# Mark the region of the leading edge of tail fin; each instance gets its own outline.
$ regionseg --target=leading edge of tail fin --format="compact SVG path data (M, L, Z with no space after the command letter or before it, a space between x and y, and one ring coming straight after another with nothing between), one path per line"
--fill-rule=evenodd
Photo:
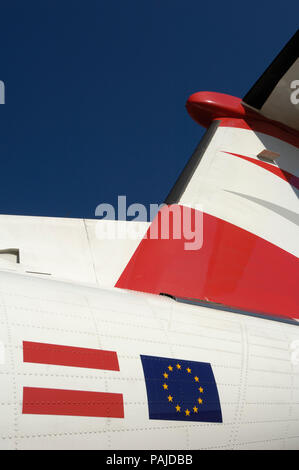
M299 275L298 257L299 219L298 201L299 187L299 132L248 107L238 98L218 93L200 92L191 96L187 102L187 110L196 121L209 129L167 198L167 205L161 209L118 281L116 287L158 294L162 293L203 302L211 306L217 304L227 308L274 317L299 318L299 296L297 286ZM196 231L201 230L202 245L186 248L186 243L190 241L190 230L185 230L186 219L192 224L191 232L196 238ZM166 237L162 225L166 214L172 222L173 228ZM189 208L191 215L184 218L184 208ZM200 227L196 225L196 220L200 220Z

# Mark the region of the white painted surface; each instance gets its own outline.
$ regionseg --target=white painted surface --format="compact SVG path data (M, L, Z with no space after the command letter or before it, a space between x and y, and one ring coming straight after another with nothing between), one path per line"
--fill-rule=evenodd
M95 234L96 221L14 216L0 216L0 248L20 248L20 266L2 259L0 275L0 353L2 344L6 354L0 366L0 449L232 449L299 449L299 366L294 360L294 342L299 341L298 326L179 303L165 297L113 289L104 290L102 286L113 286L138 245L139 240L98 240ZM226 191L235 191L260 198L298 213L296 194L289 185L256 166L220 152L225 150L254 157L265 147L281 154L280 166L295 174L297 150L279 141L244 130L219 128L205 155L180 202L202 204L203 210L254 233L297 255L298 226ZM141 354L211 363L218 387L224 423L192 423L149 419L145 384L140 358ZM22 415L22 391L24 386L123 393L126 418L120 419L30 415ZM117 351L120 367L119 372L37 364L23 363L22 341L29 341ZM23 274L26 270L51 274L52 276ZM140 223L140 237L148 227L148 223ZM56 281L58 277L69 282Z
M7 351L7 361L0 369L0 448L33 449L145 449L211 449L258 449L265 448L286 449L299 448L299 367L292 362L290 345L299 338L298 326L178 303L169 298L114 289L106 290L10 273L0 273L0 337ZM219 391L224 423L179 422L149 419L145 383L140 358L141 354L211 363ZM22 390L26 386L123 393L124 398L125 419L119 419L29 415L22 415ZM117 351L120 368L119 372L37 364L23 363L22 344L23 340Z
M298 176L299 149L276 138L244 129L219 127L216 132L193 176L179 202L193 206L201 205L203 211L240 227L268 241L297 256L299 255L298 241L299 237L299 206L298 199L299 191L288 183L271 172L243 159L230 155L226 152L239 154L258 160L257 155L265 148L281 155L273 165ZM263 203L272 205L273 209L264 206ZM261 199L255 202L250 197ZM241 193L242 197L234 193Z

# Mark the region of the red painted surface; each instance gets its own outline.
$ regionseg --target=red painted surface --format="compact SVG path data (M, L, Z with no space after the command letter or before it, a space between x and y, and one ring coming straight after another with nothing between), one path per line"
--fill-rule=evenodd
M47 364L66 366L88 368L120 371L116 352L102 350L65 346L42 343L23 341L23 356L24 362Z
M203 214L203 247L196 251L188 251L184 249L185 239L150 239L149 235L141 242L127 266L117 282L116 287L157 294L164 293L175 296L218 303L222 305L257 313L281 317L299 318L299 294L298 287L299 271L297 258L291 254L263 239L234 225L208 214ZM161 218L159 213L152 225L159 227Z
M256 165L268 171L269 171L290 184L299 189L299 178L289 172L288 172L277 167L272 164L258 160L254 159L250 157L239 154L234 153L225 151L222 152L238 157Z
M228 127L232 127L248 129L275 137L299 148L299 137L298 132L278 122L268 119L259 113L245 106L240 98L220 93L208 92L199 92L191 95L187 101L186 106L188 113L196 122L205 127L207 127L216 119L221 121L219 126Z
M299 148L299 137L292 132L288 132L281 128L276 126L270 121L261 121L249 119L241 119L225 118L220 120L220 127L231 127L250 130L268 135L274 137L291 145L295 147Z
M58 415L83 416L90 417L99 417L124 418L123 396L121 394L67 390L39 388L23 387L23 414Z

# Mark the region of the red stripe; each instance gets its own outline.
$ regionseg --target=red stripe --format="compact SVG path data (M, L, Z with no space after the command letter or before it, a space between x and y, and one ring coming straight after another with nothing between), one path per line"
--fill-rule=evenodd
M83 348L57 345L43 343L23 341L23 358L24 362L57 365L86 368L110 370L119 371L119 366L117 354L118 353L111 351Z
M58 415L83 416L92 417L124 418L124 413L123 398L122 394L67 390L23 387L23 414Z
M298 133L295 134L292 130L287 131L277 125L275 125L270 121L262 121L250 119L221 118L220 123L220 127L230 127L251 130L255 132L259 132L273 137L299 148L299 140Z
M299 178L291 173L274 166L269 163L258 160L239 154L223 151L223 152L231 155L236 156L250 162L263 168L269 171L290 184L298 189L299 189Z
M299 270L298 259L293 255L256 235L228 222L208 214L203 213L203 246L200 250L189 251L185 249L185 242L191 242L183 237L179 239L150 239L152 226L157 227L158 234L161 226L161 210L117 282L116 287L158 294L162 293L180 297L216 303L246 311L281 317L299 318L299 292L298 288Z

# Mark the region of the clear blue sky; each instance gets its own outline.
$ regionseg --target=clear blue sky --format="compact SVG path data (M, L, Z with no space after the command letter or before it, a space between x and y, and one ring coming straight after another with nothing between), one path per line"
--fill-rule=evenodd
M298 27L298 2L292 1L278 5L274 2L250 1L205 2L198 0L84 0L2 0L0 8L0 78L6 84L6 104L0 107L0 141L1 163L0 213L92 218L97 205L103 202L116 204L117 195L127 195L128 203L159 203L163 201L203 133L202 129L189 118L185 109L185 101L191 93L202 90L218 91L242 97L269 64Z

